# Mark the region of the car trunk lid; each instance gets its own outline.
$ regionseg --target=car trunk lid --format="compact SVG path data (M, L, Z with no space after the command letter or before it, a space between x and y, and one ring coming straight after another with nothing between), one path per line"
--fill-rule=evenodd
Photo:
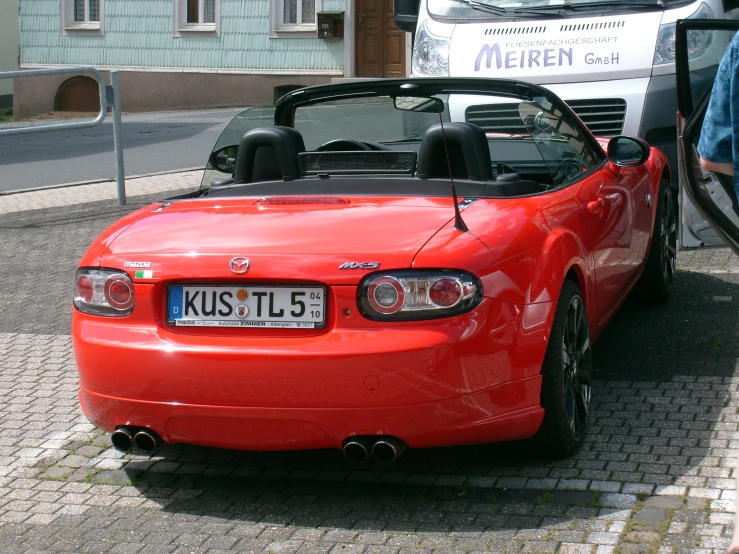
M372 268L360 264L378 264L382 268L409 268L417 251L455 215L449 198L337 198L327 201L327 197L297 197L294 202L276 197L277 204L246 198L182 200L155 208L150 214L136 222L111 243L101 259L101 266L125 268L138 280L225 279L237 277L229 266L235 257L249 258L249 272L238 277L248 279L319 281L329 284L355 284Z

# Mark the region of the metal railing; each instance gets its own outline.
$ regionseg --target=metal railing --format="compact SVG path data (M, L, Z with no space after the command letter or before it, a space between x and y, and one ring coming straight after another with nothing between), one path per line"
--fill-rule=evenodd
M106 84L103 76L98 69L90 67L71 67L69 68L56 68L0 72L0 79L26 78L28 77L71 74L75 75L84 74L92 75L98 84L100 97L100 112L94 120L62 123L46 125L0 128L0 137L70 130L94 127L101 124L106 117L109 105L112 109L114 146L116 165L116 177L118 201L119 205L126 205L126 199L123 151L121 136L121 119L118 71L110 71L110 85Z

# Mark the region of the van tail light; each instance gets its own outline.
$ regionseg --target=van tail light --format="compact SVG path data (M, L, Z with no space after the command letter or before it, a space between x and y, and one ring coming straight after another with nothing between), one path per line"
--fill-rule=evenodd
M133 311L135 303L134 285L129 275L118 270L108 269L100 269L82 268L77 270L76 279L76 292L73 304L81 312L94 315L117 317L127 316Z

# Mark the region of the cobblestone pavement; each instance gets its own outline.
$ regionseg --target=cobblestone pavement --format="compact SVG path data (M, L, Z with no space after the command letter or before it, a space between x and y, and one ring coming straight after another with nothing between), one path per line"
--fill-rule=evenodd
M130 206L116 207L114 186L100 194L92 188L55 189L53 198L40 193L0 197L0 391L0 552L216 553L221 552L330 553L440 553L509 552L722 554L732 530L735 497L734 470L739 422L737 310L739 306L739 260L725 249L681 253L674 300L662 307L645 306L632 299L626 304L593 349L597 369L591 433L583 450L571 459L554 462L532 458L524 446L516 444L410 451L394 466L346 463L338 451L255 453L186 446L165 446L153 456L123 455L110 448L110 439L88 423L77 405L77 379L69 332L72 281L76 262L95 235L126 212L172 191L198 185L200 174L162 176L129 187Z

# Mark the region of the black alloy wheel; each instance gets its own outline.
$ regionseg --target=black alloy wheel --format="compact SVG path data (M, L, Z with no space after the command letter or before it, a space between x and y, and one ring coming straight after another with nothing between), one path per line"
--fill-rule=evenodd
M676 209L674 204L672 191L667 187L661 193L662 204L659 215L660 219L660 236L659 234L661 253L662 271L663 277L671 289L674 281L677 259L677 224Z
M563 388L565 396L565 407L568 425L574 440L579 441L583 439L586 431L592 391L591 384L592 365L588 325L584 304L580 296L576 295L571 298L567 313L562 341L562 364Z
M667 180L663 179L660 186L652 238L651 250L647 258L645 268L639 283L640 296L645 302L657 304L665 303L670 299L675 279L677 259L677 210L673 192Z
M563 285L557 305L548 345L542 366L541 405L545 412L541 427L532 439L540 455L549 458L563 458L575 454L582 446L587 432L592 392L592 358L589 328L586 306L578 285L568 278Z

